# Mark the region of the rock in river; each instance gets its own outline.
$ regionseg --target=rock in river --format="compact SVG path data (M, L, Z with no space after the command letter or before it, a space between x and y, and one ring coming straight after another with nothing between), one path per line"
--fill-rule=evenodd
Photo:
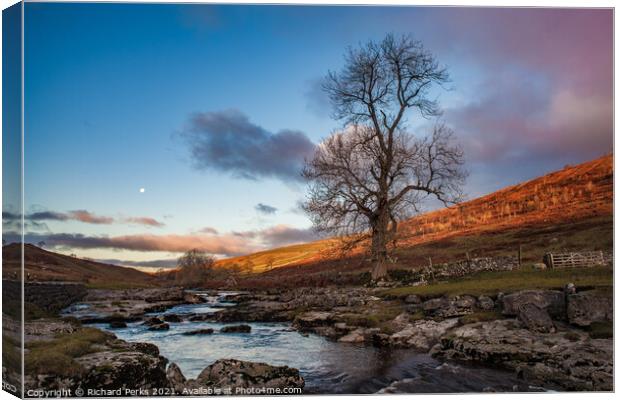
M231 326L226 326L222 328L221 328L220 332L223 333L248 333L251 331L251 327L248 325L235 325Z
M159 324L150 326L148 329L148 330L155 331L160 331L169 330L170 328L170 326L166 323L161 323Z
M332 314L328 312L318 311L312 311L301 314L296 317L294 321L294 325L302 330L319 326L323 326L328 325L334 322Z
M164 314L163 320L166 322L170 322L177 323L182 322L182 318L175 314L166 314L165 316Z
M389 342L392 346L414 348L423 351L428 351L434 344L438 342L440 337L448 331L458 325L458 319L454 318L438 322L431 320L419 320L407 325L404 329L389 336Z
M189 335L187 336L196 335L207 335L215 333L213 332L215 331L211 328L204 328L206 329L201 329L184 332L183 335Z

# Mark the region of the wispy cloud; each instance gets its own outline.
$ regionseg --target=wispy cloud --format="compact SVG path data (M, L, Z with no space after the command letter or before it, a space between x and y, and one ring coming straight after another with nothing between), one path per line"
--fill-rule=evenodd
M236 110L196 113L191 116L187 125L181 134L188 145L194 166L200 170L213 170L231 173L235 177L255 180L261 178L275 178L287 182L300 181L304 159L313 153L315 145L304 133L294 130L283 130L273 133L251 122L246 115Z
M124 223L141 225L155 227L163 227L165 224L151 217L136 217L116 218L109 216L104 216L95 214L86 210L75 210L66 212L46 211L38 211L26 214L24 217L24 221L35 223L39 221L77 221L89 224L106 225L117 223ZM8 212L2 212L3 221L17 221L21 218L19 214Z
M260 213L266 215L271 215L276 213L277 212L277 208L266 204L260 203L259 203L255 206L255 210Z
M157 227L163 227L165 224L153 218L149 217L128 217L123 220L129 223L148 226Z

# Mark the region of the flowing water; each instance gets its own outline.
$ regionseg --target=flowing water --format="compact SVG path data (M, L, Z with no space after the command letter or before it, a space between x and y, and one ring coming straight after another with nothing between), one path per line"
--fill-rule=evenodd
M220 328L228 324L184 321L179 323L170 323L169 331L151 331L141 322L129 323L127 328L110 329L108 324L93 324L100 328L114 332L119 338L132 342L149 342L158 346L162 355L179 366L187 378L194 378L207 366L219 359L228 358L267 363L273 365L285 365L299 369L306 382L305 393L374 393L389 386L389 390L412 393L435 392L478 392L485 390L512 391L514 384L527 391L523 381L517 381L512 373L484 368L440 362L427 355L410 350L379 349L372 347L334 342L313 334L305 335L293 330L288 323L248 323L252 328L251 333L219 333ZM164 314L192 314L209 313L234 304L225 301L226 291L217 296L203 295L208 301L202 304L180 305L167 310ZM183 335L184 332L211 327L215 333L210 335Z

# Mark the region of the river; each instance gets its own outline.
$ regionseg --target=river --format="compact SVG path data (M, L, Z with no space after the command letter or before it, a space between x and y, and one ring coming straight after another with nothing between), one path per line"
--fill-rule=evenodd
M150 331L142 322L128 323L126 328L110 329L108 324L95 324L91 325L115 333L119 338L131 342L147 342L157 345L162 355L179 366L187 378L194 378L207 366L219 359L228 358L267 363L273 365L285 365L299 369L306 382L305 393L375 393L381 389L412 393L478 392L485 390L512 391L516 384L520 390L534 390L515 378L513 373L468 365L441 362L424 353L401 349L385 349L335 342L313 334L302 334L294 330L286 323L248 323L252 329L250 333L219 333L220 328L228 324L184 321L177 323L169 323L170 329L166 331ZM235 305L224 300L231 292L222 292L215 296L201 294L207 299L207 303L180 305L169 309L162 314L195 314L208 313ZM211 327L216 333L209 335L183 335L184 332Z

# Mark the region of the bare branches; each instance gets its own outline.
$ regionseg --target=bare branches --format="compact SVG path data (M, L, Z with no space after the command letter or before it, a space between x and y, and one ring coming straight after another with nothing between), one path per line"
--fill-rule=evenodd
M405 113L410 109L416 110L424 117L438 115L440 111L437 102L429 98L429 92L434 85L441 85L449 80L447 72L420 43L407 36L399 38L389 35L380 43L371 42L357 49L349 49L344 69L338 73L330 72L324 81L324 90L328 93L336 118L345 121L345 130L333 134L318 146L313 157L307 161L302 175L310 182L310 191L304 209L310 216L317 230L350 237L349 243L356 244L370 235L372 257L377 267L373 272L373 279L385 275L388 242L395 238L399 221L419 211L425 198L431 196L448 205L461 200L461 187L466 176L463 170L463 152L452 140L452 131L443 125L436 125L430 137L418 138L408 133L404 126Z
M397 38L389 34L381 43L370 42L356 49L350 48L347 55L345 68L339 72L330 72L325 79L323 86L332 103L335 118L344 121L345 125L351 123L363 123L372 125L377 133L393 133L400 123L407 109L415 108L425 117L438 115L440 111L437 101L429 99L429 91L433 84L442 85L450 80L445 68L441 67L432 55L417 41L408 36Z

